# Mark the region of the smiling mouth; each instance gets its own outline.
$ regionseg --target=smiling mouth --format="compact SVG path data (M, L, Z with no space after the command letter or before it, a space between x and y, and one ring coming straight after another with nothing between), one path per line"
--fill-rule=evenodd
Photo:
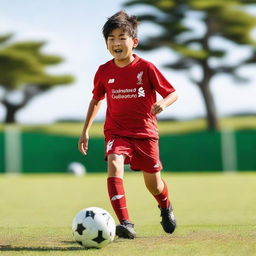
M117 49L113 51L116 53L122 53L122 50L121 49Z

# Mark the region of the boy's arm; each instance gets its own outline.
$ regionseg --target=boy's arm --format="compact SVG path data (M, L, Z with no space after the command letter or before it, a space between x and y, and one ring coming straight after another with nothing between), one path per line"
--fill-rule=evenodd
M84 124L83 130L80 138L78 144L78 148L81 153L85 155L87 154L88 145L89 135L89 130L99 109L101 104L101 100L99 101L96 100L92 98L89 105L86 118Z
M165 108L172 104L176 101L178 97L176 92L175 91L171 93L164 98L157 102L152 106L151 112L156 115L157 114L158 114L164 110Z

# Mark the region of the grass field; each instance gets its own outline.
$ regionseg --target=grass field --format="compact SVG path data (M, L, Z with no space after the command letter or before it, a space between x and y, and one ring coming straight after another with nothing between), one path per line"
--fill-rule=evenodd
M161 229L159 213L154 200L146 190L140 173L127 173L125 179L126 189L131 218L135 224L138 238L134 240L117 239L115 242L100 250L95 249L89 250L84 249L74 242L71 232L71 222L75 214L84 207L95 206L104 208L114 215L107 197L105 174L89 175L80 178L68 175L54 175L0 176L0 255L24 255L28 256L45 255L51 256L55 255L122 256L159 256L198 255L207 256L220 255L231 256L256 255L256 172L252 173L226 174L215 173L197 174L162 174L168 183L178 224L176 232L172 235L165 234Z

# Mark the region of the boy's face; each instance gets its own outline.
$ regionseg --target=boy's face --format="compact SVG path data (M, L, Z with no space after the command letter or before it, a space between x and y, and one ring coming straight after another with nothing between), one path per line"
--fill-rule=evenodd
M133 48L135 48L138 44L138 39L136 38L132 38L132 37L128 35L128 33L118 28L112 31L109 35L107 39L107 48L111 54L114 58L116 63L120 62L121 63L130 62L128 61L132 58Z

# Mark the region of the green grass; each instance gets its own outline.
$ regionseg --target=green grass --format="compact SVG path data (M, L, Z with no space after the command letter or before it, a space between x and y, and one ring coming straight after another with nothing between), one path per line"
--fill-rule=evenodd
M193 256L197 255L208 256L218 255L233 256L244 256L256 255L256 173L223 174L172 174L162 173L169 186L169 190L173 203L178 224L178 228L172 236L164 233L159 223L160 219L158 210L155 201L146 190L140 173L127 173L125 178L128 206L132 220L135 224L138 238L134 240L117 239L115 242L100 250L85 250L73 241L71 230L71 222L75 214L84 207L95 206L104 208L114 215L107 197L106 184L106 178L104 174L93 175L91 174L80 178L68 175L38 175L16 176L0 175L0 255L19 255L34 256L41 255L58 256L79 255L98 256L172 256L185 255Z
M83 127L83 123L55 123L48 125L22 125L16 124L10 125L0 124L0 132L4 130L7 127L14 127L20 129L24 131L35 132L39 132L55 134L59 134L73 136L80 136ZM202 131L207 129L207 125L206 120L202 119L195 119L197 120L181 121L159 121L158 124L159 130L161 135L170 134L176 134L193 132L198 131ZM256 129L256 116L243 116L239 117L229 117L220 119L220 129L232 129L236 130L245 129ZM103 123L95 122L91 129L90 135L96 137L103 137Z

